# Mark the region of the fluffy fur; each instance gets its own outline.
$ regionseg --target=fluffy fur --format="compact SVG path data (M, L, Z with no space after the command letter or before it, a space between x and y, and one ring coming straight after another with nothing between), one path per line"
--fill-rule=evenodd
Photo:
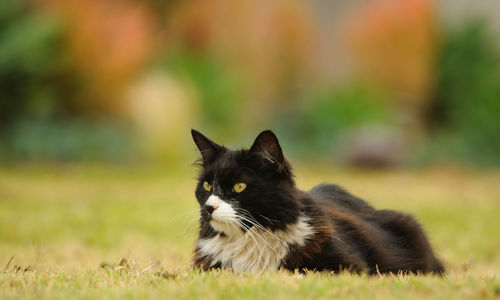
M233 150L217 144L193 129L192 136L202 156L200 161L201 169L195 193L200 206L200 229L194 256L194 267L203 269L229 268L239 272L255 272L268 269L309 270L328 270L337 272L347 270L372 274L381 273L444 273L444 268L435 256L422 228L412 217L390 210L377 210L362 200L350 194L336 185L323 183L306 192L296 188L289 162L285 159L277 138L271 131L264 131L259 135L250 149ZM234 192L233 185L240 182L246 183L246 188L240 193ZM203 188L204 181L211 186L210 192Z

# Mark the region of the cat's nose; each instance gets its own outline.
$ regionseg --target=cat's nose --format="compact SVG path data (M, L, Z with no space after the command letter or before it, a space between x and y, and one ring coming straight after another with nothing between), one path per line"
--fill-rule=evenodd
M209 214L212 214L214 210L215 211L219 206L217 205L211 205L207 204L206 206L205 204L205 208Z

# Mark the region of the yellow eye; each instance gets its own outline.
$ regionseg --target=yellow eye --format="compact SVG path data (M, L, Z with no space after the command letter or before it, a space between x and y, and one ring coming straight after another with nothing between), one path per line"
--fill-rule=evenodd
M203 183L203 187L206 191L210 192L211 190L211 185L207 182L206 181Z
M239 193L246 189L246 184L241 182L237 183L236 183L233 188L236 193Z

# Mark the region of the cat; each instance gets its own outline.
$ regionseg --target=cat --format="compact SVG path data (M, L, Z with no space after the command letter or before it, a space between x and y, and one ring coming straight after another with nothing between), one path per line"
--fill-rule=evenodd
M444 274L445 270L442 264L435 256L426 235L418 223L410 216L390 210L376 210L367 203L334 184L321 183L305 193L296 187L290 163L285 158L277 138L271 130L262 131L249 149L233 150L217 144L197 131L192 129L192 137L201 154L199 164L201 168L195 192L200 208L200 228L193 259L193 266L198 269L228 268L236 272L254 272L283 269L303 272L307 270L339 272L345 270L357 273L378 274L387 273Z

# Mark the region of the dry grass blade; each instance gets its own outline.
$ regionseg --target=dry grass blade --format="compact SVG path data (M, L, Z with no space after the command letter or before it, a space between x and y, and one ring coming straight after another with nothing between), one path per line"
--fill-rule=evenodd
M14 255L12 255L7 263L4 268L4 272L3 270L4 273L7 272L8 269L10 265L14 258Z
M161 262L157 261L156 262L150 265L141 271L141 274L151 269L160 265L160 263Z

